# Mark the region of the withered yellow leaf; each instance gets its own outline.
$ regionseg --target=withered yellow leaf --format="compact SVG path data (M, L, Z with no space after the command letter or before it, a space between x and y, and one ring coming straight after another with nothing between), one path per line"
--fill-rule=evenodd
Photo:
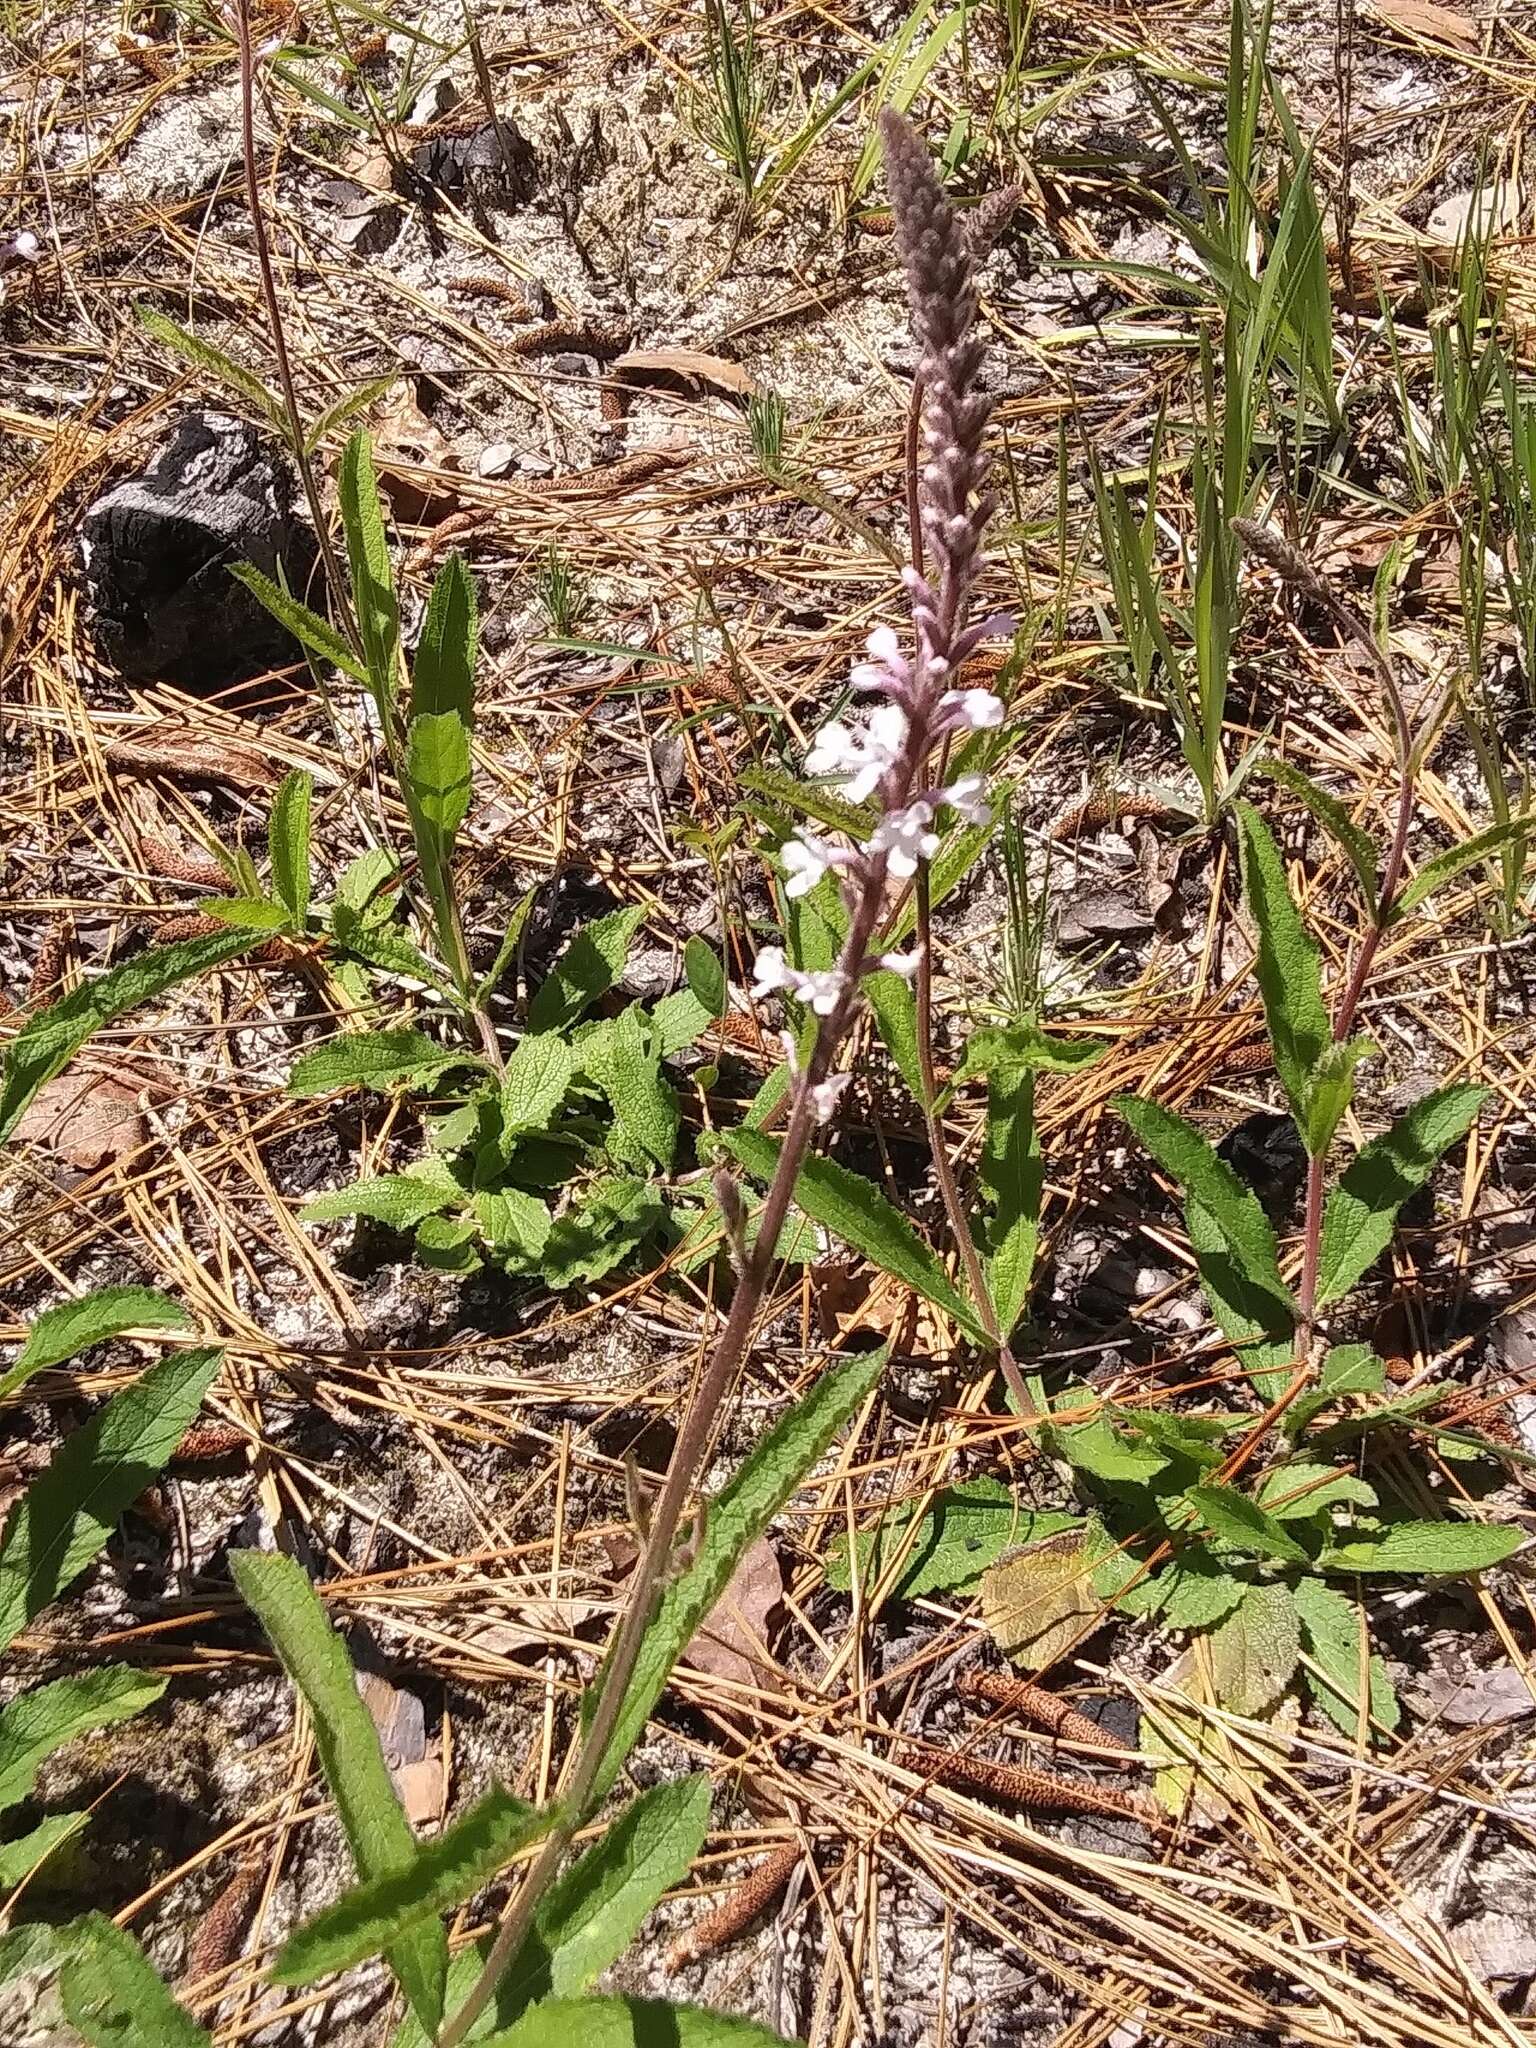
M1092 1575L1101 1547L1090 1544L1086 1530L1062 1530L997 1561L983 1576L980 1589L983 1621L1000 1649L1024 1670L1037 1671L1046 1668L1088 1633L1106 1616L1106 1605L1094 1590Z

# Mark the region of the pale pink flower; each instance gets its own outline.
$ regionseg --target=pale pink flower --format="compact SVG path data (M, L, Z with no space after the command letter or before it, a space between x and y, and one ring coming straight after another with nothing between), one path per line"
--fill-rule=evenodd
M837 720L822 728L806 758L806 769L810 775L839 777L838 791L851 802L865 803L900 757L907 741L908 723L906 712L896 703L876 706L862 730L854 730Z
M909 952L892 951L878 956L878 967L897 975L909 984L915 979L921 963L922 948L918 947Z
M827 1123L832 1119L840 1098L852 1079L851 1073L844 1072L829 1076L810 1090L812 1105L818 1122Z
M789 966L783 948L770 945L759 952L754 965L755 977L751 992L754 999L761 999L773 994L791 990L795 985L796 971Z
M807 895L830 869L845 862L848 857L846 853L832 847L805 828L801 828L781 849L780 860L786 876L785 892L792 900Z
M938 709L939 729L945 731L994 729L1001 724L1005 715L1005 708L1001 699L992 692L978 688L946 691L940 698Z
M938 848L940 838L930 829L933 812L932 802L921 797L904 809L889 813L880 820L864 850L872 855L887 854L888 873L903 880L916 873L920 860L931 859Z
M985 800L985 780L979 773L959 777L953 784L939 790L935 794L936 801L947 803L967 824L984 825L991 823L992 812Z

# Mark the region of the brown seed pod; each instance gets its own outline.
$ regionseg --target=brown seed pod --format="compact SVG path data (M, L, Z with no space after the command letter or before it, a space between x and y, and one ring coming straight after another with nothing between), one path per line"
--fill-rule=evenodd
M675 1940L665 1954L666 1968L674 1971L722 1949L744 1932L780 1893L802 1858L799 1844L791 1842L768 1856L713 1910Z
M262 1873L255 1863L241 1866L198 1922L188 1949L181 1982L184 1989L194 1987L228 1967L240 1954L261 1887Z
M34 961L28 989L28 1003L35 1005L45 998L58 982L62 973L73 934L73 920L66 914L61 913L52 918L45 930Z
M1061 814L1048 830L1047 837L1051 842L1061 842L1078 837L1084 833L1101 830L1126 818L1143 818L1163 821L1181 815L1163 799L1144 793L1098 790Z
M1096 1724L1056 1694L1035 1683L993 1671L977 1669L964 1672L956 1679L956 1691L962 1698L1007 1709L1018 1714L1060 1738L1101 1749L1116 1749L1119 1745Z
M1028 1766L1012 1766L910 1743L898 1756L899 1762L932 1782L973 1791L1026 1810L1074 1813L1100 1813L1133 1819L1156 1831L1167 1831L1170 1819L1146 1797L1083 1778L1076 1778Z
M146 832L140 834L139 843L141 856L148 872L165 878L227 891L230 885L230 878L220 863L202 849L183 847L159 835Z

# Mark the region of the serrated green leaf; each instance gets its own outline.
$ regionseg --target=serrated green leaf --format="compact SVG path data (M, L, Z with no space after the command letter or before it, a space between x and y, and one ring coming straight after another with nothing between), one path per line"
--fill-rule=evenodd
M386 734L394 730L394 709L398 680L399 615L369 436L361 428L346 442L338 477L338 493L354 602L371 690Z
M676 1094L661 1073L658 1054L650 1047L648 1027L637 1004L632 1004L611 1021L600 1059L589 1063L614 1112L620 1126L638 1148L641 1156L664 1170L671 1166L681 1122Z
M936 1254L916 1234L909 1223L872 1184L827 1158L807 1157L796 1181L794 1200L801 1212L945 1312L980 1343L988 1340L975 1311L957 1294ZM723 1144L747 1171L764 1182L771 1181L777 1165L781 1142L761 1132L743 1128L723 1136Z
M239 896L223 898L205 898L199 905L200 912L232 927L252 933L273 934L291 929L292 917L284 905L262 896Z
M0 1401L14 1394L36 1373L65 1362L97 1344L136 1329L188 1329L192 1319L181 1305L157 1289L134 1286L102 1288L43 1312L32 1325L12 1367L0 1378Z
M29 1020L16 1035L6 1052L0 1089L0 1145L7 1141L42 1086L62 1070L94 1031L172 987L232 959L255 943L250 932L232 931L176 942L150 951L77 988Z
M1318 1670L1307 1669L1303 1675L1315 1704L1353 1741L1359 1732L1360 1656L1365 1631L1363 1617L1352 1600L1310 1575L1297 1581L1291 1592L1300 1619L1304 1646ZM1368 1661L1369 1718L1382 1730L1393 1731L1400 1721L1400 1706L1380 1658L1372 1654Z
M1265 824L1251 805L1239 802L1235 808L1239 824L1244 894L1258 934L1257 972L1275 1064L1299 1127L1305 1129L1306 1104L1312 1075L1331 1035L1322 998L1319 953L1304 928L1289 891L1281 855Z
M1004 1556L982 1575L980 1590L983 1621L999 1648L1025 1671L1045 1669L1102 1621L1107 1609L1095 1586L1096 1572L1103 1562L1104 1532L1095 1524L1081 1524L1062 1528Z
M11 1510L0 1541L0 1652L83 1571L106 1543L119 1517L157 1474L194 1419L224 1355L216 1349L176 1353L154 1365L67 1438L50 1463Z
M450 1069L478 1065L471 1054L444 1047L416 1030L403 1028L345 1035L300 1056L288 1078L287 1091L291 1096L314 1096L349 1088L366 1087L382 1091L398 1085L429 1086Z
M627 1950L636 1932L665 1892L683 1881L704 1843L710 1811L710 1782L703 1774L660 1783L637 1797L555 1884L540 1904L528 1942L511 1964L498 1998L498 2011L506 2018L535 2002L582 1993Z
M1327 1464L1298 1461L1271 1468L1263 1477L1258 1487L1258 1503L1279 1522L1307 1519L1323 1514L1331 1507L1346 1501L1372 1508L1377 1502L1376 1490L1355 1474Z
M1353 821L1344 806L1322 789L1299 768L1274 756L1267 756L1255 763L1254 773L1269 777L1298 797L1343 852L1355 875L1367 906L1374 916L1379 886L1376 853L1367 834Z
M800 815L861 841L867 838L875 826L875 814L871 806L851 804L839 798L829 790L797 781L755 765L742 770L738 778L741 789L765 797L778 809Z
M416 1226L416 1252L420 1261L436 1270L460 1274L469 1274L480 1270L483 1264L477 1245L478 1230L476 1224L465 1217L439 1214L425 1215Z
M1047 1033L1032 1023L1019 1023L1008 1027L979 1030L973 1034L951 1085L957 1086L975 1076L1021 1072L1079 1073L1102 1058L1107 1048L1103 1042L1091 1039L1066 1039Z
M1024 1314L1033 1283L1044 1182L1044 1161L1035 1114L1035 1075L1026 1067L996 1072L988 1080L987 1120L979 1170L980 1189L990 1208L984 1234L986 1274L1000 1333L1007 1342Z
M59 1748L77 1736L134 1717L160 1698L169 1682L120 1665L103 1667L76 1677L59 1679L21 1694L0 1711L0 1812L31 1795L39 1766Z
M1053 1425L1048 1433L1051 1446L1070 1465L1108 1483L1144 1483L1166 1469L1169 1459L1147 1445L1114 1428L1101 1414L1079 1424L1068 1426Z
M1526 1540L1522 1529L1506 1525L1429 1521L1406 1521L1393 1524L1370 1538L1335 1546L1318 1560L1325 1571L1445 1576L1469 1573L1496 1565L1512 1554Z
M655 1616L646 1632L614 1732L593 1787L588 1810L600 1804L642 1732L676 1662L721 1597L738 1562L825 1453L837 1432L878 1383L889 1348L828 1367L805 1396L772 1428L706 1510L695 1558L664 1589ZM600 1673L593 1692L604 1682Z
M312 457L329 434L386 395L398 380L395 375L385 375L366 382L322 411L307 431L304 438L304 452ZM374 19L371 11L355 6L353 12ZM410 31L400 31L394 23L385 23L391 30L409 35Z
M706 1008L690 987L665 996L653 1006L651 1017L657 1052L664 1059L694 1044L717 1020L717 1015Z
M1211 1631L1210 1642L1212 1678L1219 1702L1233 1712L1250 1717L1268 1717L1295 1675L1300 1655L1300 1629L1298 1613L1289 1587L1279 1584L1249 1585L1237 1607Z
M1169 1628L1200 1630L1211 1628L1239 1604L1248 1583L1199 1550L1190 1550L1130 1585L1136 1561L1122 1553L1105 1560L1097 1569L1094 1583L1101 1596L1125 1613L1152 1619Z
M520 1042L508 1060L500 1094L502 1133L508 1139L522 1133L548 1131L558 1114L577 1066L570 1044L553 1033L531 1034Z
M414 820L425 823L435 840L435 856L442 865L450 858L456 835L470 804L472 763L469 727L456 712L419 714L411 719L407 739L405 778ZM418 852L422 851L418 829Z
M724 1015L728 999L728 989L725 971L718 954L701 936L693 935L685 942L683 958L688 988L712 1020Z
M1338 1124L1353 1098L1355 1074L1360 1062L1376 1053L1372 1042L1364 1038L1356 1038L1343 1043L1331 1042L1324 1050L1314 1071L1306 1100L1304 1124L1300 1134L1309 1156L1315 1159L1325 1156L1332 1143Z
M329 663L356 682L367 684L367 671L357 659L344 637L324 619L250 563L230 564L230 573L253 594L269 613L279 621L299 643L320 659Z
M532 1001L528 1021L531 1032L566 1031L602 995L616 983L622 973L633 938L644 917L643 907L631 906L607 914L579 930Z
M1394 902L1388 924L1395 924L1428 896L1469 867L1493 856L1536 831L1536 818L1522 817L1491 826L1431 859L1403 889Z
M400 931L383 919L365 919L339 901L331 908L331 930L336 944L362 961L389 974L415 979L436 993L452 996L456 994L440 968Z
M783 2038L753 2023L726 2017L712 2011L635 1998L553 1999L534 2005L515 2026L485 2038L481 2048L571 2048L578 2042L581 2048L794 2048Z
M287 444L289 436L288 415L281 401L261 380L216 346L192 334L159 310L141 303L134 308L140 324L150 336L177 355L245 399L252 408Z
M447 1953L438 1916L469 1900L525 1847L547 1831L559 1817L558 1805L533 1808L496 1786L431 1841L415 1845L410 1859L366 1879L293 1933L278 1954L271 1973L277 1983L301 1984L356 1964L384 1951L397 1956L403 1945L427 1942Z
M68 1931L70 1945L59 1972L59 1996L65 2018L91 2048L210 2048L211 2038L175 2000L132 1936L100 1914L90 1914L73 1923Z
M1020 1507L1009 1489L996 1480L985 1477L943 1489L923 1515L913 1543L890 1593L894 1600L914 1600L934 1592L952 1592L973 1587L981 1574L1011 1546L1028 1544L1077 1523L1078 1517L1052 1511L1033 1511ZM852 1553L844 1536L837 1539L829 1550L826 1568L827 1584L840 1591L852 1590L854 1559L866 1588L882 1575L905 1541L919 1504L916 1500L895 1503L873 1528L857 1531Z
M473 725L474 681L478 639L477 605L473 580L463 556L455 551L447 557L434 583L412 669L411 723L421 717L450 715L467 735Z
M473 1198L472 1206L481 1231L491 1249L503 1255L515 1253L520 1261L537 1265L542 1257L552 1228L552 1218L544 1204L522 1189L507 1187L499 1190L477 1192Z
M1188 1203L1197 1203L1217 1230L1237 1269L1233 1279L1271 1305L1270 1330L1289 1324L1294 1303L1280 1275L1275 1235L1257 1198L1195 1128L1159 1104L1133 1096L1119 1096L1112 1105L1157 1162L1179 1185Z
M665 1212L659 1193L645 1182L629 1176L617 1176L594 1183L577 1207L553 1222L540 1262L540 1270L550 1286L557 1289L600 1279L640 1244L659 1225Z
M464 1199L464 1191L456 1185L450 1194L444 1187L415 1176L402 1174L366 1179L312 1199L300 1210L301 1221L314 1223L363 1215L397 1230L410 1229L426 1217L439 1213Z
M1378 1393L1385 1387L1386 1364L1367 1343L1332 1346L1323 1360L1319 1378L1319 1391L1331 1397L1337 1397L1350 1393Z
M1273 1517L1235 1488L1223 1485L1204 1485L1189 1489L1186 1496L1208 1528L1220 1538L1246 1554L1274 1558L1286 1563L1309 1564L1309 1554Z
M1349 1291L1388 1246L1399 1210L1412 1194L1426 1183L1441 1157L1468 1132L1488 1091L1468 1084L1453 1084L1422 1099L1406 1112L1389 1131L1362 1149L1328 1197L1323 1220L1317 1295L1319 1307L1337 1300Z
M286 908L293 928L301 932L308 915L310 896L310 863L312 780L306 773L295 769L287 775L274 796L269 828L269 846L274 891L280 903Z
M359 1692L351 1659L301 1565L280 1553L231 1552L230 1566L237 1588L256 1615L311 1715L316 1749L359 1875L366 1881L400 1875L412 1869L418 1848L389 1775L376 1725ZM434 1921L391 1938L387 1958L423 2025L433 2031L441 2020L447 1961L446 1935Z

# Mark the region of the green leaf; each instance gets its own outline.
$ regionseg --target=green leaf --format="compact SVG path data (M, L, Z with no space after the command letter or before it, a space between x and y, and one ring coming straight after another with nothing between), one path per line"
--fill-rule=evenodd
M717 1014L707 1009L691 988L683 988L664 997L653 1006L651 1018L657 1052L663 1058L667 1058L694 1044L717 1020Z
M659 1057L649 1046L649 1032L638 1005L632 1004L612 1021L595 1075L609 1100L620 1125L648 1159L664 1170L671 1166L681 1121L675 1093L660 1073Z
M1193 1199L1185 1204L1186 1226L1206 1297L1218 1326L1237 1351L1241 1370L1263 1399L1272 1400L1283 1390L1293 1367L1295 1348L1292 1319L1270 1293L1250 1283L1228 1248L1226 1238L1209 1209Z
M327 621L249 563L230 564L230 572L303 646L320 659L329 663L356 682L367 684L367 672L359 662L346 641Z
M1203 1630L1212 1627L1239 1604L1248 1584L1203 1551L1189 1549L1156 1572L1128 1585L1137 1561L1121 1552L1107 1559L1095 1571L1095 1590L1125 1613L1152 1618L1168 1628Z
M1313 1518L1344 1501L1374 1508L1378 1497L1374 1489L1355 1474L1324 1463L1294 1462L1273 1467L1263 1475L1258 1491L1258 1503L1279 1522Z
M363 1215L398 1230L409 1230L426 1217L440 1213L466 1198L464 1189L456 1187L450 1192L444 1185L413 1175L390 1175L360 1181L310 1200L300 1212L300 1220L313 1223Z
M594 1183L580 1203L552 1224L540 1263L544 1279L555 1289L600 1279L632 1251L659 1225L666 1211L658 1193L645 1182L629 1176L615 1176Z
M1351 1393L1379 1393L1385 1386L1385 1363L1368 1344L1358 1343L1332 1347L1325 1356L1319 1376L1319 1391L1331 1397L1338 1397Z
M987 1277L999 1328L1006 1342L1011 1337L1027 1306L1034 1275L1044 1177L1043 1154L1034 1113L1035 1075L1029 1068L995 1072L988 1081L987 1123L979 1170L980 1190L992 1209L984 1233Z
M1052 1426L1047 1433L1051 1447L1073 1467L1109 1483L1144 1483L1166 1469L1169 1460L1157 1451L1114 1428L1102 1414L1075 1426Z
M1389 1131L1362 1149L1328 1197L1323 1220L1318 1282L1318 1304L1322 1307L1344 1296L1387 1248L1398 1212L1411 1195L1424 1186L1442 1155L1467 1134L1488 1091L1472 1085L1454 1084L1429 1095L1411 1107Z
M152 338L242 398L288 445L289 419L281 400L266 388L261 380L217 347L187 331L167 315L147 305L139 303L134 310L141 325Z
M211 2048L211 2036L188 2015L171 1994L132 1936L101 1914L89 1914L69 1927L70 1947L59 1972L59 1995L65 2018L92 2048Z
M90 1818L87 1812L79 1810L47 1817L26 1834L0 1843L0 1891L9 1891L29 1880L61 1845L83 1830Z
M340 901L331 907L331 930L336 944L362 961L389 974L414 979L438 993L456 997L456 992L441 970L405 934L389 924L386 917L364 919Z
M269 828L269 850L272 866L273 885L277 898L288 910L294 930L302 931L308 915L310 896L310 861L312 782L308 774L295 769L285 778L274 797Z
M239 896L235 897L203 899L199 906L201 912L231 926L250 933L270 934L291 930L292 914L281 904L261 896Z
M552 1999L533 2006L515 2026L485 2037L481 2048L573 2048L579 2043L581 2048L793 2048L782 2037L752 2023L725 2017L712 2011L635 1998Z
M474 582L462 554L449 554L434 583L413 665L411 711L413 723L423 715L451 715L467 733L472 727L478 627Z
M471 1055L441 1045L417 1031L405 1028L344 1035L301 1056L290 1074L286 1091L293 1096L313 1096L361 1086L383 1091L398 1085L426 1086L437 1080L446 1070L477 1065Z
M771 1429L720 1493L708 1503L694 1559L664 1588L655 1616L646 1632L613 1736L594 1784L589 1811L603 1799L642 1732L676 1662L721 1597L738 1562L829 1448L838 1430L875 1387L885 1364L888 1346L825 1370L807 1395Z
M549 1210L535 1197L519 1188L507 1187L499 1190L477 1192L472 1199L472 1206L482 1234L492 1250L506 1257L515 1256L519 1263L537 1266L545 1250L552 1226Z
M557 1805L534 1809L495 1786L431 1842L414 1846L410 1859L368 1878L293 1933L279 1953L271 1972L276 1983L297 1984L355 1965L383 1951L395 1959L403 1950L423 1945L431 1951L434 1971L439 1952L446 1960L446 1942L438 1917L471 1898L526 1846L548 1830L560 1814ZM441 2007L441 1978L435 2001Z
M188 1329L192 1323L183 1306L158 1290L139 1286L104 1287L43 1312L33 1323L12 1367L0 1378L0 1400L14 1394L38 1372L63 1363L95 1345L133 1329Z
M238 1591L256 1615L286 1671L309 1708L319 1758L359 1875L366 1881L408 1872L416 1856L416 1842L388 1773L377 1728L357 1686L351 1659L304 1570L295 1560L274 1552L234 1551L229 1563ZM414 1929L391 1946L387 1959L425 2027L435 2029L441 2019L447 1960L446 1936L439 1925Z
M798 814L861 841L868 837L876 822L872 806L847 803L827 789L811 783L804 783L759 767L749 767L742 770L737 780L743 790L766 797L779 810Z
M973 1309L957 1294L936 1254L916 1234L908 1222L872 1184L830 1160L812 1155L805 1160L796 1182L794 1200L801 1212L941 1309L979 1343L987 1343L985 1331ZM764 1182L771 1181L779 1160L780 1141L761 1132L743 1128L723 1136L724 1145L747 1171Z
M544 1132L552 1126L576 1070L576 1058L567 1041L552 1033L526 1035L508 1060L500 1095L502 1132L505 1139L526 1132Z
M1269 1514L1235 1488L1223 1485L1204 1485L1188 1489L1187 1498L1214 1534L1245 1554L1269 1557L1286 1563L1309 1564L1309 1553Z
M1536 831L1536 818L1522 817L1491 826L1429 860L1395 900L1388 921L1389 926L1396 923L1427 897L1469 867L1493 856Z
M607 914L579 930L530 1005L528 1024L532 1032L565 1030L620 979L633 938L644 917L643 906L630 906Z
M1331 1035L1321 993L1319 954L1306 932L1291 897L1281 856L1265 824L1250 804L1237 803L1244 892L1258 935L1257 971L1276 1067L1300 1129L1305 1127L1306 1104L1312 1075Z
M1198 1203L1219 1232L1243 1282L1272 1303L1276 1321L1288 1321L1294 1304L1280 1276L1275 1235L1257 1198L1197 1130L1162 1105L1133 1096L1119 1096L1112 1105L1159 1164L1180 1186L1188 1202Z
M1526 1533L1514 1526L1428 1520L1396 1522L1369 1539L1337 1545L1323 1554L1320 1563L1325 1570L1368 1573L1449 1576L1474 1572L1500 1563L1522 1545Z
M416 1253L421 1262L437 1270L461 1274L478 1272L484 1264L476 1245L478 1224L464 1217L433 1214L423 1217L416 1227Z
M411 721L408 733L405 778L414 818L432 834L433 853L440 865L446 865L472 793L470 732L467 724L454 712L416 715ZM418 851L425 857L418 828Z
M530 887L511 910L495 960L480 982L475 993L475 1006L483 1008L492 996L499 991L504 977L515 955L538 892L536 887Z
M1339 1122L1353 1097L1355 1072L1361 1062L1377 1050L1369 1039L1356 1038L1343 1043L1330 1042L1318 1061L1306 1101L1304 1124L1300 1133L1310 1158L1321 1159L1329 1150Z
M0 1090L0 1144L8 1140L41 1087L63 1069L75 1053L96 1030L175 985L216 967L251 948L252 934L240 931L184 940L147 952L74 990L29 1020L13 1039L6 1053Z
M1255 763L1254 772L1272 779L1298 797L1342 851L1352 867L1366 904L1374 916L1379 888L1376 854L1368 835L1355 824L1345 807L1293 764L1269 755Z
M0 1539L0 1652L83 1571L107 1541L120 1515L153 1479L192 1423L223 1356L217 1349L179 1352L157 1363L71 1435L11 1511Z
M861 987L872 1011L883 1042L914 1100L921 1105L925 1096L919 1053L915 993L906 978L889 970L881 970L864 976Z
M1304 1676L1314 1703L1353 1741L1359 1732L1360 1652L1365 1634L1364 1618L1355 1603L1317 1578L1308 1575L1296 1582L1291 1592L1301 1623L1303 1643L1317 1669L1305 1669ZM1400 1719L1400 1706L1380 1658L1372 1654L1368 1660L1368 1698L1370 1719L1386 1732L1396 1729Z
M394 708L398 677L399 616L369 437L361 428L347 442L340 465L338 491L354 601L370 684L385 734L394 730Z
M1300 1623L1290 1588L1279 1584L1249 1585L1237 1607L1212 1632L1209 1639L1213 1684L1219 1703L1243 1716L1265 1717L1274 1709L1296 1672L1300 1656Z
M528 1942L510 1966L498 1999L498 2011L507 2018L534 2002L583 1992L613 1963L618 1961L659 1899L686 1876L706 1837L710 1806L710 1784L706 1773L655 1785L635 1799L553 1886L539 1906Z
M980 1075L1020 1072L1079 1073L1101 1059L1108 1048L1103 1042L1091 1039L1064 1039L1047 1033L1027 1021L1004 1028L979 1030L970 1037L961 1065L953 1077L954 1086Z
M727 1007L728 991L726 975L718 954L701 936L689 936L684 947L684 967L688 988L712 1020L723 1016Z
M385 375L365 382L322 411L307 430L304 439L304 453L312 456L331 433L387 394L398 379L393 375ZM376 25L410 36L411 32L384 18L378 18ZM369 19L376 19L375 12L359 5L353 11Z
M132 1718L160 1698L168 1682L119 1665L99 1668L76 1677L59 1679L21 1694L0 1711L0 1811L14 1805L32 1794L38 1767L61 1746L81 1734Z
M933 1592L950 1592L972 1587L982 1573L1012 1546L1025 1545L1076 1523L1077 1517L1053 1511L1032 1511L1019 1506L1008 1488L995 1479L984 1477L947 1488L937 1495L925 1514L890 1594L894 1600L914 1600ZM903 1545L919 1504L913 1500L895 1503L872 1529L857 1531L852 1554L845 1537L837 1539L827 1554L827 1583L837 1590L851 1591L855 1556L861 1580L868 1588L885 1570Z

